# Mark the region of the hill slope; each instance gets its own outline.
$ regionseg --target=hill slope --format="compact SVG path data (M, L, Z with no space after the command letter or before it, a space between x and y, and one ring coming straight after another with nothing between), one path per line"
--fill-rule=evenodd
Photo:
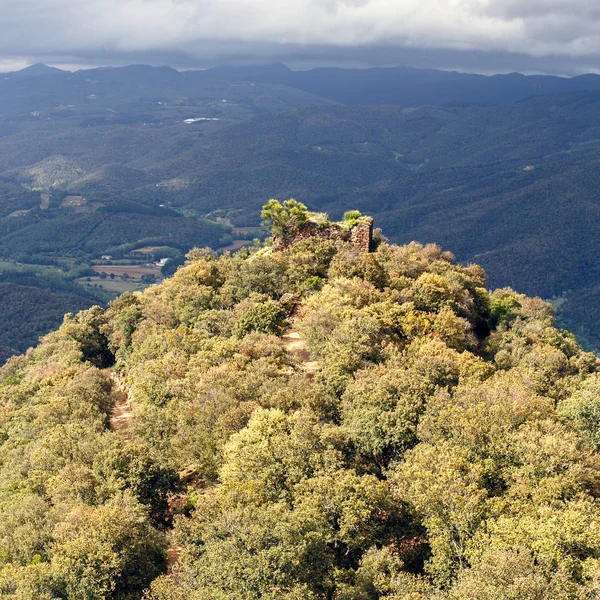
M231 224L200 218L192 209L179 213L159 205L166 203L160 191L186 191L189 183L172 175L161 149L175 155L204 133L258 114L299 106L330 105L335 102L284 85L204 80L167 68L153 68L141 65L118 69L97 69L72 73L37 65L16 73L9 73L0 78L0 138L4 143L0 154L0 220L0 258L23 264L23 273L55 264L54 280L64 278L64 263L72 274L66 283L73 285L73 262L82 274L91 275L92 261L104 255L123 254L123 249L167 245L180 255L195 245L225 246L231 242ZM14 325L5 320L0 328L0 361L11 348L21 351L37 342L37 335L60 325L50 301L51 297L60 312L83 308L78 296L89 297L89 290L79 286L71 299L54 295L60 290L50 289L30 278L28 286L19 287L19 294L12 294ZM148 171L147 152L163 163L159 169L152 165L152 171L165 174L157 182ZM28 308L45 294L33 327L29 315ZM23 335L15 349L13 340L15 329ZM105 292L95 295L95 302L105 299Z
M34 349L0 368L0 515L0 593L29 598L91 598L95 600L250 599L371 600L421 598L425 600L590 598L598 591L600 551L600 442L597 435L600 391L599 359L582 352L570 334L556 330L549 305L506 289L488 293L482 268L458 266L436 246L380 244L375 252L361 255L348 243L310 238L279 254L267 247L218 258L208 251L192 251L188 264L162 285L117 299L106 312L96 307L72 317Z
M256 223L260 205L270 197L293 197L338 215L348 203L378 216L393 241L437 242L453 247L459 260L480 262L493 273L492 284L507 285L548 298L567 294L561 309L575 315L589 314L593 305L582 291L599 285L597 176L600 148L599 121L600 97L596 92L534 98L508 106L439 108L355 107L341 106L303 109L267 114L227 125L180 125L127 128L117 124L92 128L49 123L0 139L0 154L5 157L5 177L27 181L60 176L54 162L46 162L49 151L80 164L83 174L74 174L58 188L110 207L124 207L136 216L119 213L118 237L123 243L158 235L151 216L142 216L165 204L182 214L222 216L242 226ZM53 237L53 223L65 230L115 223L110 213L80 214L52 209L0 222L5 254L31 251L31 239L47 239L42 252L108 252L117 240L91 234L81 248L67 237L59 244ZM595 344L600 340L599 319L570 320ZM225 231L201 240L192 237L193 224L185 236L182 224L173 227L183 244L211 243Z
M513 104L488 106L344 106L279 80L322 76L322 71L295 73L281 66L180 73L170 68L135 67L8 77L0 82L5 117L0 121L0 255L19 262L76 261L83 271L94 260L124 248L171 244L180 253L195 245L225 246L231 242L232 225L255 226L261 205L270 197L293 197L338 216L348 204L377 216L392 241L404 243L414 239L451 246L461 262L477 261L490 270L492 285L506 285L556 301L562 323L568 324L589 348L600 348L600 328L595 299L599 282L597 235L598 219L596 174L599 156L599 91L532 97ZM417 78L406 90L426 93L428 82L444 81L455 90L519 91L496 100L517 99L527 95L597 86L596 78L487 77L401 70L341 71L337 74L355 82L355 89L366 89L362 78L377 77L393 86L404 77ZM402 102L391 93L385 102Z

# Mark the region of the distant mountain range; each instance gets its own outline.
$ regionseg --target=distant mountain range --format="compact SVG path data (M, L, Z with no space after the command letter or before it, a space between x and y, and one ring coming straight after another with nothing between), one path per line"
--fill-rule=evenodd
M600 346L600 312L596 309L600 286L600 76L590 75L573 78L514 75L487 76L405 68L383 69L321 69L299 72L277 65L182 72L166 67L133 66L69 72L38 65L0 78L0 257L29 261L97 258L117 247L148 239L174 243L181 250L192 245L214 245L235 226L257 225L260 206L270 197L297 197L312 208L329 211L335 219L350 205L373 215L394 242L437 242L457 253L458 260L478 262L487 268L491 286L513 285L517 290L555 299L563 320L590 347ZM68 196L85 199L85 207L74 208ZM47 203L40 202L40 194L50 194Z
M7 77L14 78L33 77L56 74L65 74L70 72L63 70L40 63L38 63L29 66L21 70L14 72L3 74Z
M293 71L281 64L264 67L246 67L240 68L224 67L205 72L201 76L208 78L236 81L250 80L274 84L283 84L345 104L373 104L378 105L391 104L410 106L429 104L434 105L444 105L457 103L494 104L515 102L534 95L558 94L600 89L600 76L592 74L569 78L539 75L524 75L517 73L490 76L429 69L419 69L407 67L356 69L322 68L306 71Z
M50 89L59 82L71 81L71 86L93 81L99 84L132 84L152 88L192 94L205 90L207 84L217 82L248 82L275 85L282 85L345 104L368 104L379 105L392 104L404 106L462 104L497 104L515 102L534 95L560 94L600 89L600 75L586 74L571 78L543 75L525 75L514 73L488 76L430 69L403 67L358 69L320 68L304 71L294 71L282 64L238 67L220 67L199 71L178 71L172 68L141 65L118 68L97 68L73 73L38 64L17 72L4 74L5 81L14 82L36 76L45 76L46 82L37 82L44 89Z

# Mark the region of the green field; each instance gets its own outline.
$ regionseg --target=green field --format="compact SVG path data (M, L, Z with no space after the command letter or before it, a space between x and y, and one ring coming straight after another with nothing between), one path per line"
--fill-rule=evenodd
M148 287L150 285L133 279L127 280L117 279L111 280L110 278L102 279L98 277L91 277L87 278L81 278L75 281L89 290L94 290L96 285L104 290L119 295L127 291L140 291Z

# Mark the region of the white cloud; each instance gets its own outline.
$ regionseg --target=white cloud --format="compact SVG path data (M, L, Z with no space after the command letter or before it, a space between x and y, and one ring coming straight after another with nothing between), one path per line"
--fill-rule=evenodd
M580 57L600 55L600 5L596 0L68 0L0 0L0 56L37 56L60 55L64 57L92 56L96 53L159 52L183 52L200 57L218 44L220 54L235 55L265 44L301 46L358 47L382 46L408 48L468 50L520 53L535 56L561 55Z

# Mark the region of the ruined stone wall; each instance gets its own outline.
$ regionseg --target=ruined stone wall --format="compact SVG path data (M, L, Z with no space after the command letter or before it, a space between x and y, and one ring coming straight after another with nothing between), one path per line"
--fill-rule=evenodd
M273 239L273 250L280 251L301 241L308 238L315 237L325 240L337 240L351 242L360 252L369 252L372 246L373 228L373 219L370 217L362 217L357 225L349 230L336 223L332 223L324 227L310 221L306 223L297 231L293 237L285 241L281 238L276 236Z
M350 235L350 242L362 252L368 253L371 249L373 244L373 219L370 217L364 217L359 223L359 224L352 229Z

